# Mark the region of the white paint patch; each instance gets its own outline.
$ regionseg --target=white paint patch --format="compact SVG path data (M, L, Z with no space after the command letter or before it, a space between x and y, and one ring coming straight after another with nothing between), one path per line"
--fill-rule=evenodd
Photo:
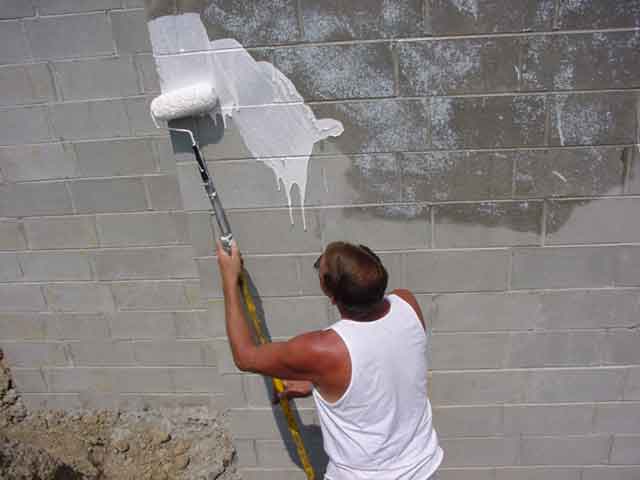
M267 165L273 170L279 190L281 182L284 187L292 223L293 219L291 194L295 184L299 190L304 227L306 231L304 210L309 158L315 143L331 136L339 136L343 131L343 126L339 121L331 119L317 119L289 79L271 64L267 62L256 62L238 41L231 39L210 41L199 13L186 13L180 15L159 17L148 23L162 93L168 92L202 82L211 82L219 96L219 110L225 122L227 117L232 117L247 147L253 156ZM215 121L216 112L209 113Z
M465 13L470 14L477 20L479 15L479 9L478 0L452 0L452 4L460 11Z
M564 182L565 183L567 183L567 179L559 172L555 170L553 170L552 173L554 175Z
M561 146L565 146L565 140L563 128L563 123L562 112L564 104L566 97L564 97L561 101L559 96L556 100L555 105L556 123Z

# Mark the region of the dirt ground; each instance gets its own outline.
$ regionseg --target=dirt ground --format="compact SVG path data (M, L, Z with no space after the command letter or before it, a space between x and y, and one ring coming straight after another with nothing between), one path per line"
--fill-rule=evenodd
M204 408L189 408L170 410L153 410L133 412L111 411L77 411L71 412L47 411L27 411L11 382L10 371L4 363L0 352L0 480L111 480L167 480L174 479L197 480L241 480L235 465L235 453L225 425L226 417Z

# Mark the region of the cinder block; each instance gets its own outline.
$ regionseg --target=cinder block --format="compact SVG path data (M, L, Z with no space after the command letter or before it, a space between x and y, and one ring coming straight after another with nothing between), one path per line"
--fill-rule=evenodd
M322 297L283 298L266 298L261 302L262 318L270 335L275 338L292 337L313 330L325 329L329 324L328 312L329 306L327 299Z
M0 302L4 312L36 312L46 310L46 305L40 286L34 285L0 285Z
M0 282L9 282L24 281L23 277L24 275L20 267L17 254L13 252L0 252Z
M225 338L223 339L217 339L213 341L215 347L218 369L219 372L223 375L231 374L236 375L240 375L244 373L236 367L228 340Z
M214 315L211 307L207 310L203 311L183 312L177 312L175 316L176 332L177 338L192 338L196 339L222 337L226 334L224 323L224 306L222 301L217 301L209 302L209 306L214 305L218 305L221 313Z
M303 0L300 5L305 39L312 41L328 41L390 38L412 36L421 36L429 32L423 21L421 2L413 0L401 0L392 4L381 0L369 1L358 0L346 3L333 0L320 3L308 0Z
M128 214L119 214L97 215L96 220L101 246L121 246L119 247L138 245L161 245L181 243L186 243L187 239L186 217L184 213L132 213Z
M280 432L279 428L287 428L284 418L280 409L276 407L272 409L247 409L233 408L229 411L230 427L234 439L274 440L280 438ZM297 412L302 423L307 426L311 423L318 423L313 421L315 412L311 409L298 409Z
M95 253L96 274L99 279L106 280L148 279L163 278L197 278L197 273L192 250L190 246L175 246L171 247L157 247L141 249L111 249Z
M164 365L175 366L216 366L216 356L212 342L207 341L185 340L155 340L153 341L139 341L133 342L133 347L135 359L138 364L148 366L160 366Z
M304 480L308 478L302 470L298 469L294 470L290 469L275 469L253 468L242 468L240 470L243 479L248 480Z
M295 445L289 438L286 437L275 440L256 440L256 446L258 465L267 468L301 468ZM311 463L322 463L315 459L323 459L322 467L315 465L316 471L320 468L323 468L327 458L322 447L322 438L319 431L314 436L302 434Z
M139 54L134 56L134 61L138 72L140 76L144 93L156 93L160 91L159 79L158 76L155 62L151 54Z
M628 376L624 388L624 400L640 400L640 368L632 367L628 369Z
M636 465L640 463L640 435L628 435L630 436L615 435L614 438L611 453L610 464L626 465Z
M36 103L51 101L55 100L56 96L53 84L53 79L45 63L38 63L36 64L0 67L0 105L16 105Z
M119 97L131 96L141 93L138 84L137 74L132 57L111 57L95 59L66 61L52 63L56 81L63 100L82 100L96 98Z
M504 405L504 434L509 435L565 435L590 434L593 430L594 405L577 405Z
M429 389L431 399L435 405L468 405L499 402L504 403L519 403L524 402L527 373L523 371L515 371L503 370L503 371L481 372L433 372Z
M557 24L559 28L566 29L575 29L586 28L590 29L603 28L632 28L636 26L635 20L640 14L640 6L635 2L624 2L612 4L606 0L590 0L576 3L570 2L559 5Z
M623 92L604 93L562 94L551 97L548 108L550 112L550 145L593 145L635 143L636 120L634 111L628 107L635 104L636 98L634 94Z
M171 375L172 385L176 392L201 393L225 393L225 389L228 385L224 385L222 378L215 367L174 367L169 370Z
M43 342L1 342L0 348L6 356L9 363L12 367L35 368L54 366L65 366L69 364L65 352L65 346L63 343Z
M594 432L599 433L612 433L634 434L640 431L640 403L625 402L627 403L616 403L598 404L596 408Z
M235 440L233 443L237 454L239 467L254 467L257 465L257 461L255 447L255 441L246 439L248 440Z
M24 145L12 147L0 148L0 168L2 168L2 175L9 181L52 180L50 179L75 177L77 172L74 152L69 144L59 143L44 143L46 144Z
M49 394L21 394L20 397L28 411L49 410L63 410L67 411L83 408L78 394Z
M292 224L288 210L233 211L229 213L228 218L233 230L234 236L243 253L249 254L254 253L300 253L321 251L322 246L321 238L322 226L320 218L323 212L313 209L307 209L305 213L306 223L306 232L303 227L302 214L297 208L294 214L294 223Z
M513 289L534 288L604 287L613 285L616 265L616 249L609 247L549 247L547 248L526 248L514 250L511 281Z
M31 252L27 253L20 253L19 256L20 267L26 281L34 281L51 280L55 281L72 280L91 280L91 269L89 257L86 253L48 252Z
M622 398L622 392L624 385L624 369L590 368L592 369L562 369L536 370L529 373L526 397L528 403L575 402L591 402L614 401Z
M183 197L181 196L180 189L176 175L156 175L152 176L146 176L144 179L149 191L149 196L151 204L151 208L155 210L179 210L183 209Z
M625 246L619 248L617 252L617 269L615 279L616 285L629 286L636 286L640 285L640 249L636 246Z
M576 436L574 437L545 437L529 438L525 437L521 439L521 447L520 462L524 465L571 465L598 464L607 463L610 441L609 436Z
M275 66L285 74L294 84L299 92L305 100L328 100L357 98L388 97L394 95L394 78L392 53L390 44L382 43L363 43L365 44L331 45L286 48L274 50Z
M0 221L0 250L21 250L26 248L26 242L23 224L17 221L8 220L4 221Z
M603 478L610 480L633 480L640 475L640 467L600 466L592 466L588 467L584 467L581 480L599 480Z
M152 121L150 114L150 104L154 96L147 97L137 97L127 98L123 100L129 121L131 135L136 136L166 136L166 131L162 129L157 128Z
M115 341L110 341L91 341L73 342L69 343L69 350L75 366L132 366L136 363L133 352L133 345L131 342Z
M49 126L49 111L46 106L30 106L7 109L3 110L0 116L0 145L11 145L42 142L48 141L53 139Z
M116 368L74 367L76 368L64 368L48 369L45 373L50 390L54 392L81 392L104 393L110 392L137 393L167 392L171 391L171 379L167 368L136 368L132 367Z
M638 84L638 49L640 45L640 38L633 32L600 32L592 34L553 35L530 37L524 41L524 59L522 67L523 89L530 90L575 90L619 88L627 88Z
M640 333L636 330L626 330L610 330L603 336L602 347L602 360L603 364L640 364L640 348L637 347L640 345Z
M114 53L112 32L106 13L93 13L95 14L69 15L54 17L45 17L25 21L25 26L34 58L39 59L54 59L106 55ZM73 35L68 34L73 31Z
M43 393L48 392L47 385L45 382L44 375L40 369L29 369L13 368L11 371L13 382L15 382L17 390L21 393Z
M364 244L373 249L391 250L428 248L430 244L431 230L429 208L423 205L410 204L404 205L397 204L392 206L335 208L318 210L322 226L321 233L324 246L333 241L346 241L357 244ZM401 221L402 228L398 228Z
M187 308L192 308L193 304L185 291L185 282L181 281L140 281L136 282L123 282L115 283L111 286L116 303L119 309L124 310L163 310Z
M108 321L104 314L58 314L53 316L47 322L47 338L51 339L66 340L88 340L105 339L110 336Z
M211 213L207 212L195 212L191 213L185 213L189 237L190 242L194 249L195 256L213 256L215 251L215 240L213 228L213 223L215 220Z
M495 468L479 467L475 468L471 467L464 467L462 468L439 468L437 471L437 478L440 480L495 480Z
M118 395L116 408L127 410L173 409L192 407L204 407L208 409L217 408L217 402L220 397L219 395L179 393L181 394L163 393L155 393L142 395L133 393L135 394L120 394Z
M45 338L46 326L50 318L46 315L31 313L0 313L0 338L13 340L17 339L30 340L38 340Z
M435 252L424 252L406 253L406 281L408 288L415 292L425 293L438 292L506 290L507 286L507 274L509 259L509 252L505 250L494 250Z
M481 437L479 438L450 438L441 440L441 446L445 452L447 452L442 465L447 467L485 466L506 465L513 465L517 462L519 446L517 438L501 437Z
M147 21L144 10L125 11L120 11L112 12L111 17L118 54L129 53L151 52L151 47L147 25Z
M429 124L429 106L427 100L408 100L385 99L381 100L319 104L312 107L318 118L331 118L341 121L346 132L351 133L324 142L329 146L343 153L386 152L401 150L409 150L413 151L425 149L429 146L428 136ZM315 148L321 151L322 144Z
M114 310L114 305L112 296L107 286L95 283L79 283L75 284L51 284L44 287L44 292L50 310L57 312L110 312Z
M28 0L4 0L1 5L2 5L2 11L0 14L0 18L4 19L8 19L24 17L29 17L34 15L34 6L32 1Z
M123 7L122 6L123 0L84 0L80 1L76 0L48 0L45 2L39 2L39 9L40 13L46 15L72 13L88 11L105 10L109 10Z
M399 202L403 200L401 180L396 154L366 154L364 155L342 155L312 156L310 160L305 204L309 206L314 205L335 205L372 204Z
M260 0L251 2L231 3L215 0L207 6L207 30L211 38L236 38L243 46L268 45L296 42L301 37L296 9L296 2L292 0L280 0L276 3L264 0ZM265 15L268 10L269 14Z
M459 2L455 0L427 0L432 35L441 35L487 33L550 30L552 25L554 10L554 2L550 0L537 0L533 1L519 0L509 2L507 12L503 3L499 2Z
M451 406L449 407L439 407L434 409L433 414L434 425L438 435L441 438L483 436L489 436L503 432L502 406Z
M539 96L522 96L479 97L465 98L435 97L431 99L432 137L432 145L437 149L460 148L491 148L544 145L545 127L545 99Z
M175 322L176 312L149 312L142 311L138 312L117 312L110 320L110 329L112 337L118 339L164 339L176 337L176 329Z
M318 272L315 268L314 264L319 255L317 254L298 256L299 274L300 276L299 285L302 295L311 296L325 296L320 287ZM390 276L389 283L390 287L396 284L392 282L392 273L390 269L391 260L387 261L386 256L380 256ZM387 254L387 257L392 255L397 258L397 265L401 265L401 254Z
M495 480L580 480L581 468L577 467L545 467L528 466L526 467L500 467L495 470Z
M500 38L433 40L410 42L402 42L398 44L398 52L400 95L407 96L502 92L507 91L512 92L518 90L519 76L518 72L520 44L518 38Z
M507 360L510 337L509 333L454 333L448 334L442 333L432 335L431 356L431 369L436 370L448 370L494 368L504 368Z
M493 202L450 204L439 205L435 206L435 247L441 248L484 247L522 245L539 245L542 220L542 202L530 201L521 202Z
M26 233L29 248L34 249L79 248L92 248L98 245L95 225L93 216L89 216L73 215L75 216L39 218L27 218L23 221L24 229Z
M568 148L536 150L520 150L515 154L516 164L516 170L514 182L515 187L514 196L519 197L533 198L538 197L568 196L613 195L622 193L624 172L624 165L622 161L624 149L617 147L588 147L573 149ZM587 175L583 174L586 167L591 173Z
M63 139L91 139L130 136L129 121L123 100L103 100L101 101L79 102L52 104L51 113L54 131L57 136Z
M77 213L89 213L120 212L146 210L147 206L144 184L141 178L116 178L112 179L80 180L70 183L70 187Z
M545 367L556 366L595 366L601 364L601 353L599 347L602 343L604 336L601 332L525 332L512 334L510 341L509 356L507 362L507 368Z
M489 153L477 151L457 152L441 152L432 151L417 153L400 153L399 162L402 178L403 199L414 201L480 200L509 198L511 194L511 180L513 173L513 159L511 153Z
M0 44L4 45L0 54L0 64L16 64L31 60L31 57L26 36L23 31L21 22L17 21L5 21L0 24ZM22 4L27 2L19 2Z

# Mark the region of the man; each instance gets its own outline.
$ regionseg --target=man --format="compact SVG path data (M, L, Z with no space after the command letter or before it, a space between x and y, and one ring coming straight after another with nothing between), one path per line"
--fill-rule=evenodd
M327 329L303 334L284 342L256 346L244 316L238 284L243 264L235 242L229 256L218 243L217 252L225 300L226 327L235 363L239 369L286 379L288 397L313 395L319 415L325 450L330 459L325 478L331 480L424 480L432 478L443 457L431 419L431 406L427 397L426 324L420 308L414 296L408 290L395 290L385 297L388 275L379 257L368 248L343 242L334 242L329 245L315 263L322 291L338 309L342 319Z

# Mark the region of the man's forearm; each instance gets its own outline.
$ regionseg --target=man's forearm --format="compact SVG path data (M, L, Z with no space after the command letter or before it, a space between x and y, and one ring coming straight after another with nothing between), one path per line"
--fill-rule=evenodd
M237 284L225 283L223 288L225 303L225 315L226 329L233 355L234 361L237 367L242 370L247 368L250 362L255 345L253 338L246 321L243 308L241 302L241 295Z

